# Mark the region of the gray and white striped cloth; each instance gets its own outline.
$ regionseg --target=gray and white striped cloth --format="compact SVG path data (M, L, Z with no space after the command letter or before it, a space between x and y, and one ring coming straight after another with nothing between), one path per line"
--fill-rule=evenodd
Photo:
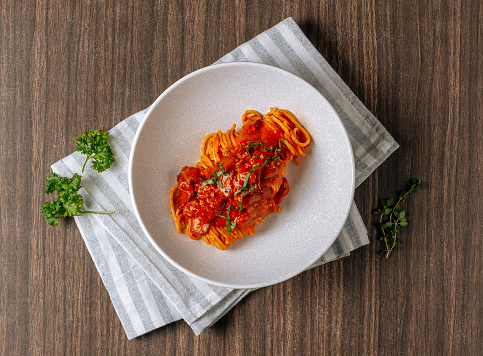
M82 177L82 192L87 210L116 210L114 215L89 215L75 218L78 227L112 300L115 308L129 339L133 338L182 318L190 325L197 335L220 318L252 290L230 289L211 285L188 276L176 269L157 252L145 236L133 212L128 190L128 163L131 145L138 127L145 115L147 109L129 117L110 130L111 144L116 160L110 169L101 174L87 169ZM294 21L289 18L232 51L215 63L238 61L260 62L283 68L299 76L311 84L327 98L341 118L349 134L356 162L356 186L363 181L399 146L381 124L356 97L308 40ZM347 222L334 244L313 267L348 255L353 250L369 242L366 229L355 204L353 203ZM85 157L76 152L54 164L52 168L54 172L69 177L81 170Z

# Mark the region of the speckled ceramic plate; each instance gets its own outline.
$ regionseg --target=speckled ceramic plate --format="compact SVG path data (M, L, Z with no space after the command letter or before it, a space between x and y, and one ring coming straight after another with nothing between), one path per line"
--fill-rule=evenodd
M337 114L325 98L313 87L295 75L275 67L255 63L237 62L207 67L191 73L168 88L151 106L136 135L131 153L129 179L131 197L137 217L144 231L156 249L170 262L185 273L210 283L233 288L253 288L269 285L291 278L307 268L323 255L337 237L348 215L354 192L354 160L348 136ZM241 129L241 116L246 109L253 109L265 114L272 107L291 110L312 135L313 142L300 166L290 163L286 171L291 191L281 205L282 211L267 217L253 236L246 236L223 252L201 240L193 241L186 234L176 235L169 208L168 191L176 182L176 176L184 165L193 165L198 162L201 140L207 134L219 130L226 131L235 123Z

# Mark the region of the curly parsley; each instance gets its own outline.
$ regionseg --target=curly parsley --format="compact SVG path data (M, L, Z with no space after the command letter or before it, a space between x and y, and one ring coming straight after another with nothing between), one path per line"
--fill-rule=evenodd
M86 160L81 171L83 172L86 165L89 160L92 159L92 168L98 172L102 172L108 169L112 164L115 161L114 156L108 141L108 133L102 130L95 130L86 132L81 136L77 137L75 140L77 144L76 150L87 156Z
M82 211L83 201L83 197L76 192L81 188L81 176L75 173L72 178L68 178L60 176L53 172L47 179L47 186L45 192L46 194L50 194L56 191L58 196L56 200L44 203L41 211L48 223L53 226L58 226L58 219L61 217L66 217L81 216L87 213L100 214L109 214L114 213L114 211L104 212L86 211Z

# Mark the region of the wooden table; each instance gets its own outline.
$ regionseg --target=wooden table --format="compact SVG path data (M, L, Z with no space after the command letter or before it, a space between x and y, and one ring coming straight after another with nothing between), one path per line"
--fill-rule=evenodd
M372 355L483 355L483 260L481 256L483 219L483 3L479 1L397 1L377 2L368 0L286 1L280 3L268 1L48 1L4 0L0 5L0 212L1 216L0 291L0 355L118 355L122 354L211 355ZM353 252L351 256L304 273L288 281L253 292L211 328L197 337L182 320L128 342L106 290L73 220L63 220L58 228L48 226L39 211L44 200L45 179L50 173L50 165L75 150L74 138L89 129L107 129L153 102L160 93L179 78L206 65L290 15L360 99L390 131L401 146L356 192L355 198L370 233L371 244ZM378 199L393 196L414 176L424 183L405 205L410 225L402 232L400 250L387 260L376 253L380 250L371 213Z

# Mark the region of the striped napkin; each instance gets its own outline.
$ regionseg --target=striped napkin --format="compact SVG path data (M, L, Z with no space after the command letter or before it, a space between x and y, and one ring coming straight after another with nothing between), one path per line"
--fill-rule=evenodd
M116 160L109 170L100 174L88 168L83 175L81 193L84 197L86 210L116 210L114 215L89 215L74 218L112 300L114 306L129 339L133 338L182 318L188 323L197 335L220 318L252 290L231 289L211 285L188 276L174 267L157 252L144 234L134 214L128 191L128 163L131 146L137 129L145 114L147 109L129 117L110 130L111 144ZM327 98L342 120L349 134L355 157L356 173L356 186L366 179L389 155L397 149L398 145L377 119L367 110L313 46L292 19L288 18L232 51L215 63L238 61L260 62L283 68L299 76L311 84ZM313 267L348 255L353 250L369 242L366 229L354 202L345 226L332 246ZM80 173L85 157L76 152L52 165L53 172L70 177L76 172Z

